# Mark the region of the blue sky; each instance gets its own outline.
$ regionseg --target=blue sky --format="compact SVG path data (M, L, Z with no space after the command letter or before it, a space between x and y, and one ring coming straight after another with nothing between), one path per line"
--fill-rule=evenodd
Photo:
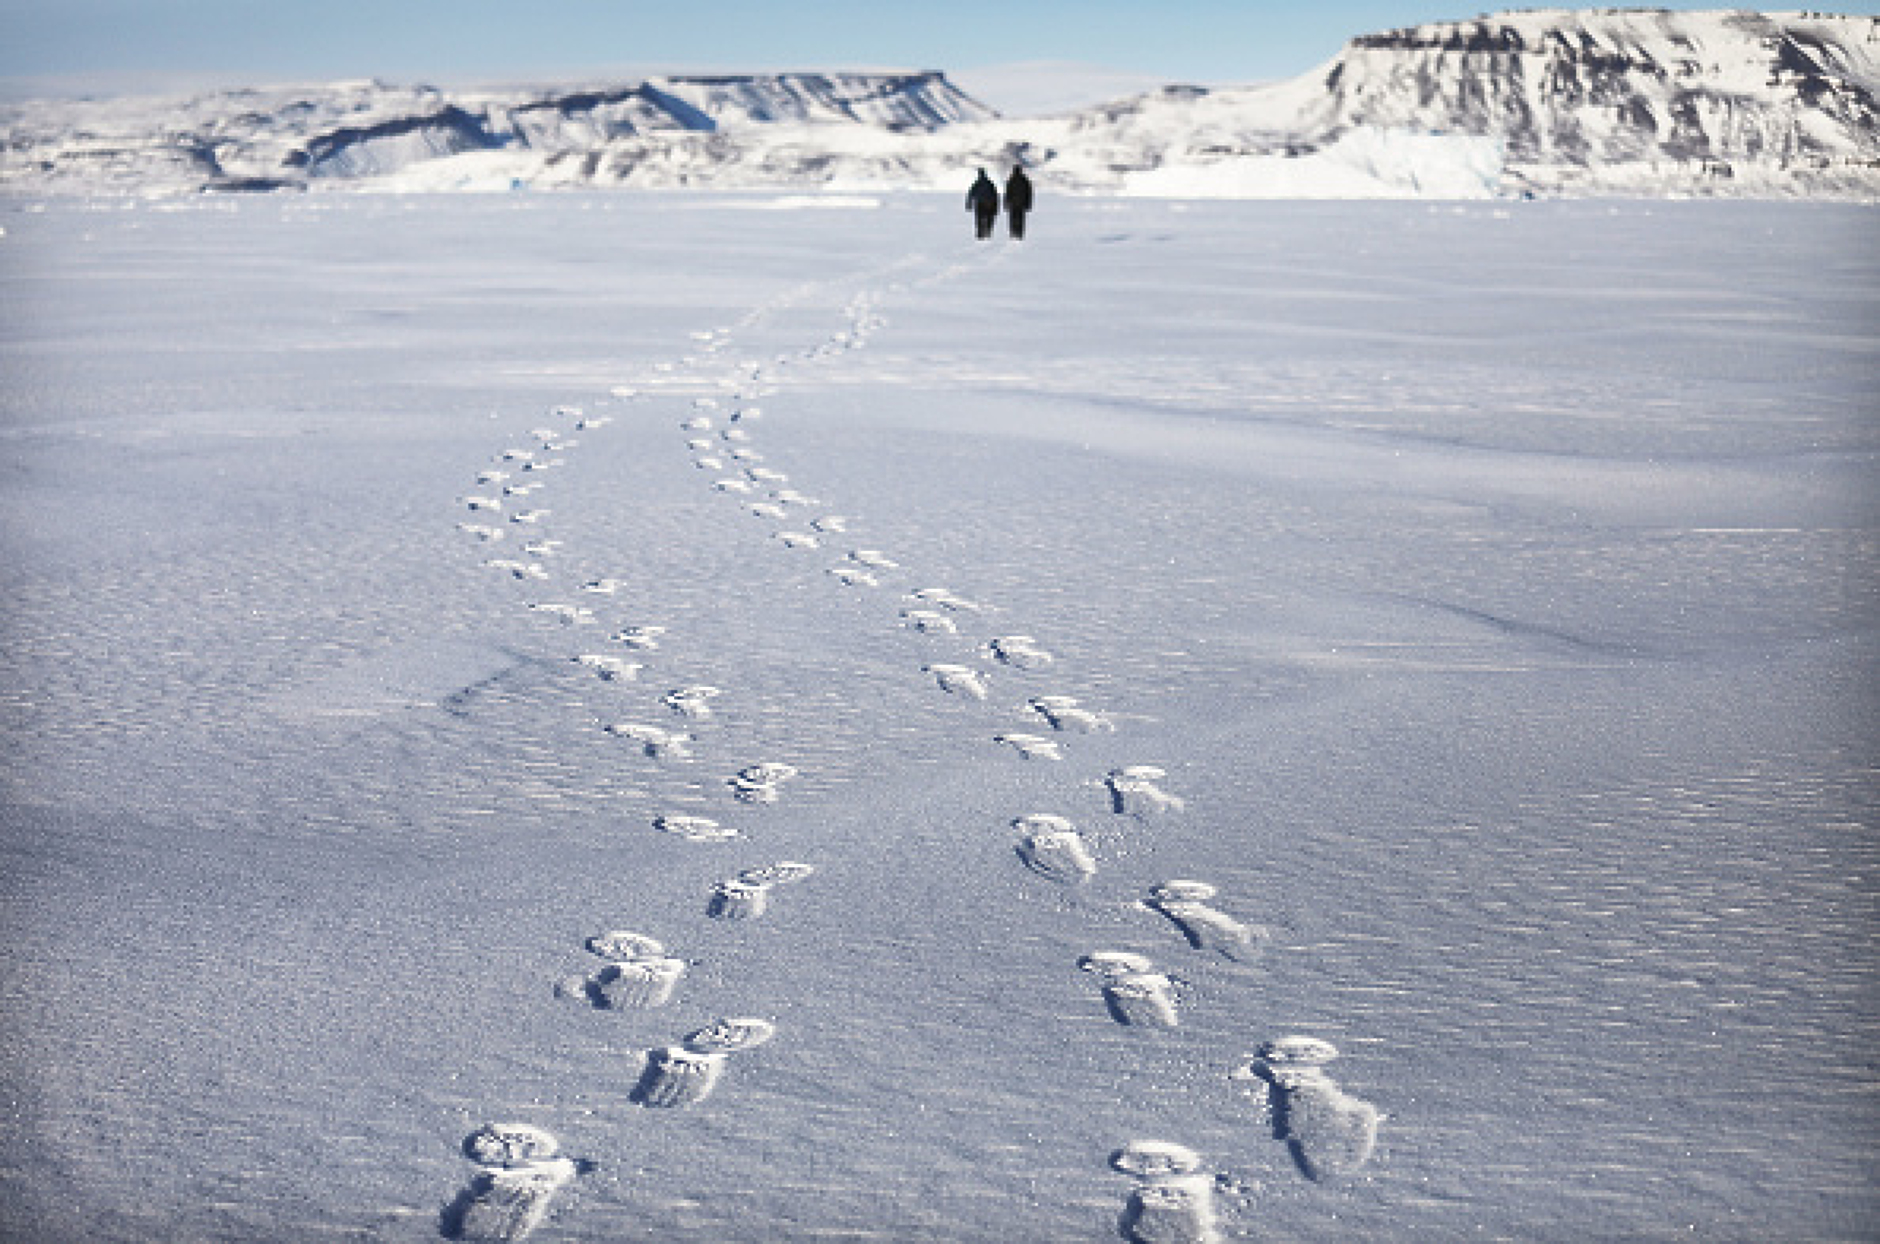
M63 91L156 89L369 77L452 86L491 82L544 81L681 70L720 71L851 68L934 68L955 73L1022 62L1075 62L1167 82L1246 83L1302 73L1334 54L1350 35L1429 21L1473 17L1486 9L1478 0L1280 0L797 0L227 0L0 0L0 75L13 95L32 85ZM1880 14L1880 0L1830 6L1840 13ZM1730 7L1716 0L1660 7Z

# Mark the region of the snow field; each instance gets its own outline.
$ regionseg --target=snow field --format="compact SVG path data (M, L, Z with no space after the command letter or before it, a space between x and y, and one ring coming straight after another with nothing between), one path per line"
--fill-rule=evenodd
M1860 1088L1871 1056L1871 705L1846 689L1872 670L1871 359L1871 261L1846 242L1862 213L1803 209L1072 206L1023 248L973 246L954 207L716 215L685 200L287 204L11 217L8 334L9 715L26 741L8 768L10 986L24 1040L7 1085L25 1126L14 1224L76 1224L87 1238L375 1238L760 1239L1451 1238L1465 1232L1580 1239L1590 1224L1644 1238L1757 1224L1828 1239L1873 1208ZM137 947L142 971L126 976L97 947Z

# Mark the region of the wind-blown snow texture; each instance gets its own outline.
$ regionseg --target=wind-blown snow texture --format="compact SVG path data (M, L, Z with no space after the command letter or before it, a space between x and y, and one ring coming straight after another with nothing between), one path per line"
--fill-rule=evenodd
M1876 269L1868 210L1800 205L1171 205L1047 199L1028 243L976 245L952 196L870 212L749 198L563 196L489 199L274 198L4 213L0 351L4 994L0 1235L38 1241L435 1239L440 1229L582 1241L1105 1241L1128 1219L1151 1238L1857 1239L1876 1218L1875 667Z
M1022 161L1060 190L1182 197L1458 198L1571 194L1877 197L1880 186L1880 18L1787 14L1539 10L1360 36L1332 61L1288 83L1215 90L1176 86L1061 116L1004 121L936 73L667 78L594 88L468 93L369 84L237 92L194 99L43 102L0 109L0 183L16 190L173 195L208 189L355 188L444 191L532 187L952 189L964 166Z

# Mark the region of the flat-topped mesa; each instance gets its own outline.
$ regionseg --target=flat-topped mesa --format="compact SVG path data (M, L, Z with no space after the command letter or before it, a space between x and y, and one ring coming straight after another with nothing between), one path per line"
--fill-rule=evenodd
M1871 172L1880 161L1880 19L1788 13L1536 10L1418 26L1354 38L1324 73L1328 126L1334 134L1360 127L1406 128L1499 138L1517 175L1545 184L1614 179L1625 166L1678 167L1719 179Z

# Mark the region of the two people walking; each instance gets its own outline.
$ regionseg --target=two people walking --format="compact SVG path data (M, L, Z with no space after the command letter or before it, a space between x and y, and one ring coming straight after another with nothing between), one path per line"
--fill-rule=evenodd
M992 236L995 221L1001 205L1001 194L982 167L967 195L966 207L974 213L977 239L986 240ZM1031 183L1022 168L1014 167L1006 183L1003 201L1007 213L1009 234L1013 240L1023 240L1026 214L1031 210L1033 200Z

